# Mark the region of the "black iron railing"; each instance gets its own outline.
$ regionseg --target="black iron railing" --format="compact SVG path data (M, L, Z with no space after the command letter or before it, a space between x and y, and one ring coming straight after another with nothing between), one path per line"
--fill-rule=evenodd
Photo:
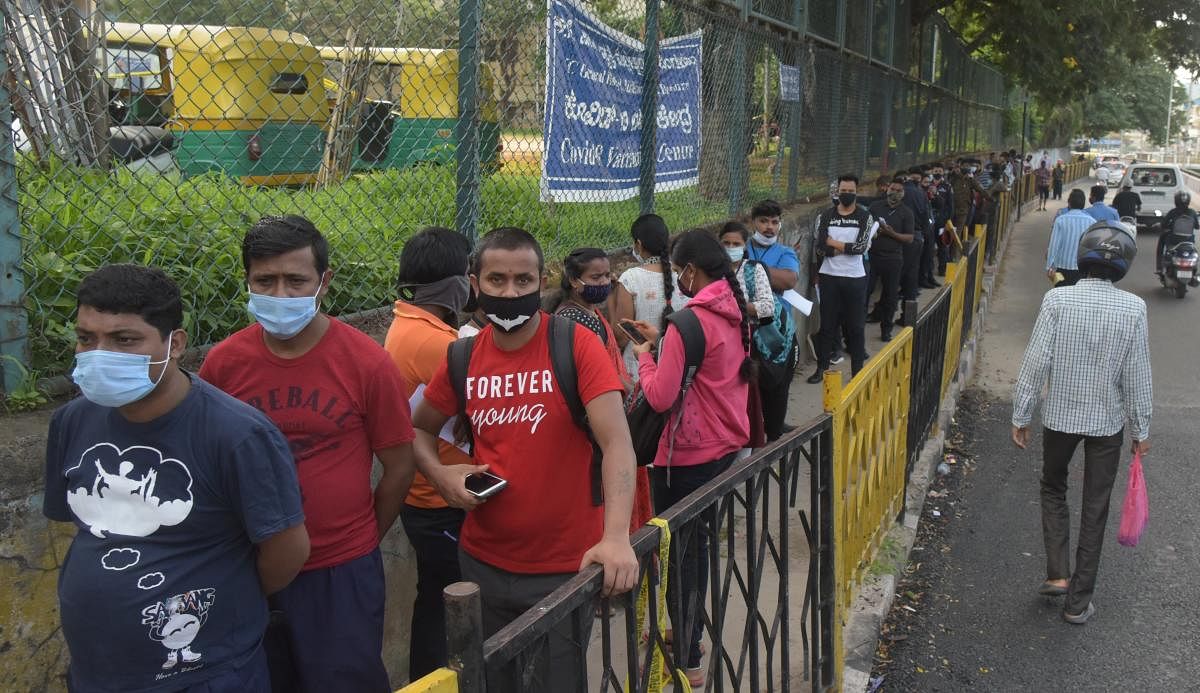
M964 254L967 261L965 269L966 277L964 288L964 296L962 308L963 312L962 328L960 332L960 347L966 343L970 335L974 315L976 287L977 282L982 281L982 277L978 277L980 245L978 239L973 239L966 247Z
M682 676L684 663L676 657L690 648L690 625L700 618L703 625L708 691L792 691L802 685L814 691L831 690L835 680L831 418L823 416L750 457L734 463L729 470L661 514L669 529L672 548L704 541L709 556L708 593L686 606L680 589L668 588L667 613L675 637L672 644L660 635L658 559L662 529L648 524L631 538L649 591L642 602L644 621L638 624L638 591L610 600L600 598L602 571L595 565L581 572L484 642L478 588L466 582L446 588L447 624L452 667L459 671L459 692L468 693L549 691L543 678L550 664L550 633L569 631L570 660L591 662L572 676L577 691L648 691L654 654L662 655L665 676ZM682 551L670 551L668 582L673 585L683 575ZM798 586L789 579L789 568L802 559L808 561L807 579ZM798 495L807 471L808 511Z
M914 325L913 348L907 438L908 472L909 474L937 419L940 407L942 377L945 360L945 351L951 304L951 287L943 287L933 300L918 312L917 301L907 301L904 307L906 324Z

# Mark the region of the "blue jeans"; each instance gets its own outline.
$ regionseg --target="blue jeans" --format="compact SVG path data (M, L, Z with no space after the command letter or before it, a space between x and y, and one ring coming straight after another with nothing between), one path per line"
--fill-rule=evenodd
M676 535L684 537L683 556L677 557L679 542L672 541L668 587L668 610L674 625L674 650L677 654L687 649L686 668L700 667L701 656L700 645L703 632L704 597L707 590L708 572L708 546L715 524L715 510L711 508L701 513L692 523L692 527L683 527ZM656 466L651 469L651 487L655 513L660 514L695 491L705 486L729 468L736 455L736 451L714 461L698 465L667 468Z

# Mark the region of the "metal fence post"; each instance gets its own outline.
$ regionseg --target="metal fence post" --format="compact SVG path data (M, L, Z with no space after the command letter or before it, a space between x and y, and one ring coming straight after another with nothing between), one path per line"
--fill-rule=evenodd
M11 357L26 368L30 363L27 338L28 328L23 298L24 290L24 278L21 266L22 247L17 192L11 106L7 80L0 80L0 355ZM23 376L20 368L8 359L1 359L0 364L4 392L11 393L20 386ZM8 75L7 52L0 50L0 75Z
M639 191L641 213L645 214L654 212L654 194L656 167L656 146L659 75L659 0L645 0L645 30L643 76L643 89L641 103L642 125L640 147L640 168Z
M745 33L739 28L734 28L734 39L733 71L736 76L734 89L735 93L732 98L733 110L730 130L728 134L729 148L728 174L729 178L729 216L736 216L741 212L745 194L745 182L743 173L746 165L746 95L748 87L744 78L746 71L747 50Z
M480 214L480 148L481 144L478 93L478 80L480 63L479 40L481 29L482 0L459 0L458 111L456 130L457 149L456 222L459 231L473 243L477 237L477 226Z
M794 201L798 196L801 141L804 96L804 66L805 62L802 57L803 45L795 50L794 55L799 74L799 91L800 97L798 101L790 105L789 130L789 136L790 150L788 160L787 200Z
M483 647L484 641L482 619L481 595L478 585L468 582L456 582L443 589L445 608L447 649L450 667L458 673L459 683L459 693L486 693L486 674Z

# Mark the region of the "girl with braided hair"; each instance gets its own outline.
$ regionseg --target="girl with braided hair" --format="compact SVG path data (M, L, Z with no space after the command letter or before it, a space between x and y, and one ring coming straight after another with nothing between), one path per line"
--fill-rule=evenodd
M687 300L675 289L668 251L671 234L662 218L654 214L644 214L632 223L631 232L634 258L640 263L621 274L615 287L610 305L610 313L614 325L626 320L644 321L655 325L660 331L665 329L667 315L685 306ZM627 371L635 382L638 378L638 360L624 331L617 330L617 342L624 350L624 358Z
M686 308L695 314L704 336L704 355L691 386L678 407L674 407L684 379L685 349L683 338L674 324L668 324L655 361L650 349L658 341L659 329L645 321L635 323L647 341L635 346L645 399L655 411L670 413L651 471L651 488L655 509L660 513L726 470L749 439L748 397L755 366L750 355L750 326L745 300L726 251L714 236L700 230L683 233L674 243L670 262L678 277L678 289L690 299ZM701 666L702 619L698 618L706 589L708 534L711 530L711 517L701 516L699 529L684 543L681 575L668 586L682 589L683 612L674 616L688 620L674 622L674 651L686 654L685 671L693 690L704 686L705 668Z

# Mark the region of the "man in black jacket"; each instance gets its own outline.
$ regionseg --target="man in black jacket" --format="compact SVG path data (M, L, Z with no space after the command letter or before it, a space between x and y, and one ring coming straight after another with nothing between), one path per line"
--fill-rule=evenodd
M871 273L880 280L881 288L880 298L876 308L880 324L882 341L887 342L892 338L893 323L899 293L904 247L914 242L914 221L912 213L903 203L904 189L902 180L896 179L889 184L885 198L870 204L869 213L879 221L879 233L870 246Z
M914 220L914 240L904 248L901 276L901 295L904 300L916 300L919 295L921 262L927 242L926 237L931 229L931 213L928 198L920 183L922 173L919 167L910 168L904 184L904 204L912 213Z
M814 384L821 382L823 372L829 368L831 355L837 342L844 334L851 357L852 373L857 373L864 365L866 358L864 335L866 276L862 255L869 249L878 224L868 211L857 204L858 177L853 174L842 174L838 179L838 203L822 214L818 222L818 234L814 246L814 255L820 266L818 277L821 311L821 327L816 339L818 369L807 381Z

